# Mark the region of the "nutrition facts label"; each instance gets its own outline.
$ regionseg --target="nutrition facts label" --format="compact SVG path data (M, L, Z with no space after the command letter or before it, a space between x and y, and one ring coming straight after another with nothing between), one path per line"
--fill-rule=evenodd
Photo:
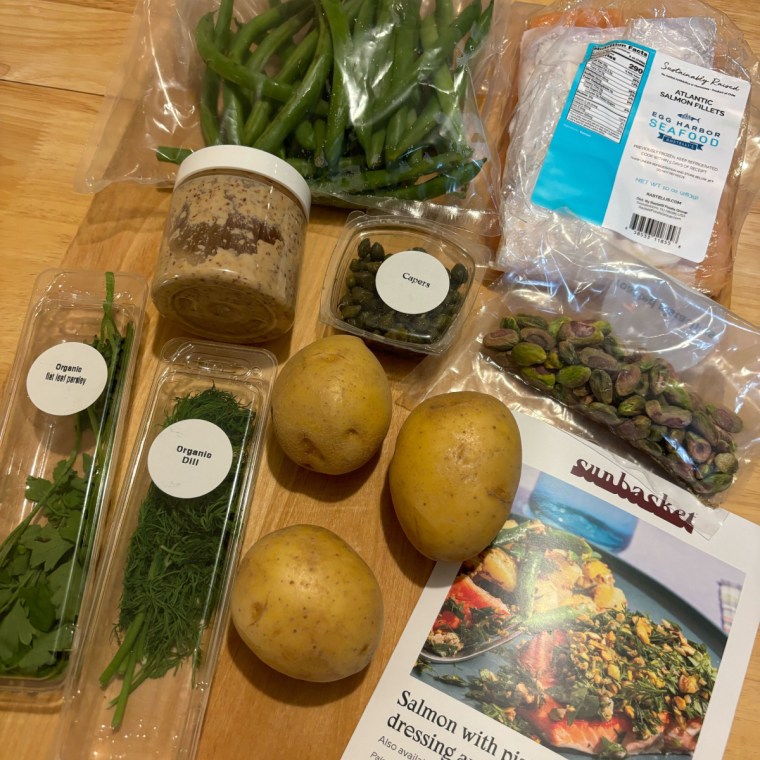
M750 90L750 82L675 58L624 39L589 46L571 87L530 199L536 204L563 214L572 213L584 220L613 231L641 245L698 263L704 259L714 232L719 204L737 145Z
M649 51L620 41L597 47L591 54L580 79L567 115L567 120L619 143L622 137L640 86L649 56Z

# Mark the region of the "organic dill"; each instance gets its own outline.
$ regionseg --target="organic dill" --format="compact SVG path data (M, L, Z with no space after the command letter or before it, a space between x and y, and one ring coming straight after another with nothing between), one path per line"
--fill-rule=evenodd
M112 704L115 709L111 727L118 728L122 721L129 694L147 678L160 678L189 659L195 669L201 661L201 638L217 604L228 544L235 526L246 446L254 421L253 412L230 393L212 386L204 391L175 399L174 408L164 422L163 428L184 420L205 420L218 426L229 437L233 450L233 465L222 483L205 495L184 499L168 495L151 483L140 507L137 525L130 539L125 566L119 618L114 628L121 645L100 677L103 688L115 677L123 679L119 695Z

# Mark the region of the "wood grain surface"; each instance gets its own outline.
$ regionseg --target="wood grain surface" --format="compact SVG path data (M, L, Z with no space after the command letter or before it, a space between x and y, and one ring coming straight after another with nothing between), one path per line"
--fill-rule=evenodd
M135 0L0 0L0 302L3 325L0 331L0 384L8 377L34 278L48 267L116 269L151 276L169 200L168 191L131 184L113 185L93 196L73 191L74 179L111 81L121 70L120 47L130 27ZM352 544L378 575L386 603L385 626L380 651L365 672L331 685L294 682L271 671L252 655L228 624L200 740L198 760L250 758L273 760L338 760L396 644L433 564L413 550L396 523L386 485L386 473L394 439L407 411L396 404L391 428L380 455L360 470L339 478L310 474L287 461L269 436L265 447L245 538L245 546L273 528L308 521L332 528ZM315 207L309 228L305 269L293 332L268 346L281 361L325 332L318 320L318 302L323 273L346 212ZM0 757L12 760L49 759L59 715L56 709L18 709L4 703L0 709ZM736 312L757 325L760 320L760 204L753 205L739 241L731 305ZM756 644L724 759L745 760L756 756L760 735L760 651ZM149 306L126 434L126 450L135 437L159 346L177 331ZM757 0L717 0L713 3L741 28L752 48L760 53L760 5ZM756 465L752 476L726 507L748 519L760 524L760 473ZM397 395L414 360L382 358ZM124 479L121 465L116 486Z

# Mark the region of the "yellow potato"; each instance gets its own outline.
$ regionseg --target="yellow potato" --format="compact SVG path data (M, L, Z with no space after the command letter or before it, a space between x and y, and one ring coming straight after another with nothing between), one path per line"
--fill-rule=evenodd
M296 525L278 530L263 537L249 549L240 564L233 585L231 597L232 620L242 639L259 658L273 668L291 677L309 681L324 682L338 680L362 670L370 661L379 643L383 620L383 601L377 580L368 565L346 542L330 530L314 525Z
M389 485L394 508L404 531L411 542L423 554L436 560L461 562L476 555L489 545L508 517L519 481L522 461L521 435L512 414L500 400L483 393L464 391L430 397L413 409L399 432L389 470Z
M346 335L335 335L318 340L294 354L284 366L274 384L272 396L272 418L275 437L288 457L301 466L321 473L340 474L354 470L366 463L379 449L388 431L391 419L392 401L389 382L382 366L375 356L359 338Z

